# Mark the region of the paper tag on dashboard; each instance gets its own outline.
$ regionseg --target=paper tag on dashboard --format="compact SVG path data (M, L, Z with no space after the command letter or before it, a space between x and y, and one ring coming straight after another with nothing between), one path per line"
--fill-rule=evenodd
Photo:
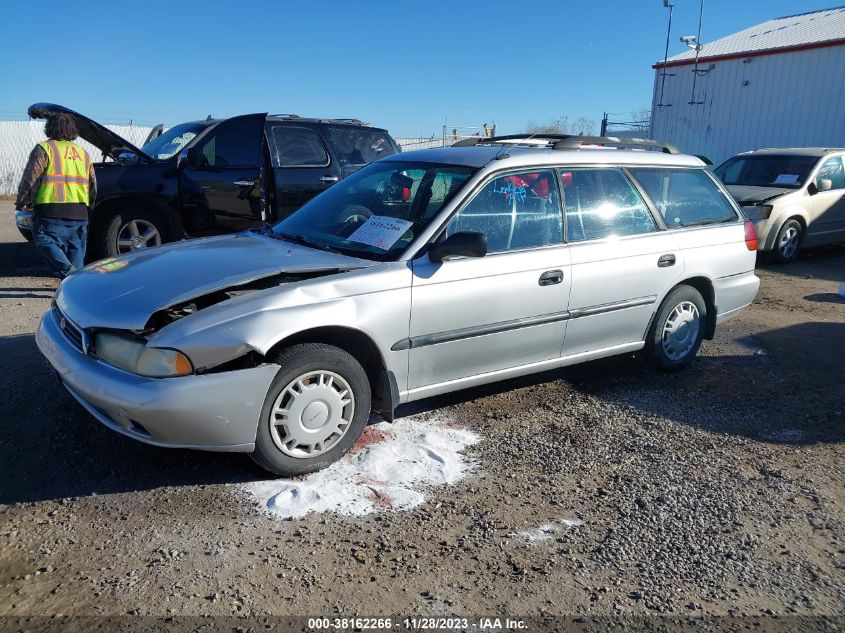
M385 216L378 216L374 215L369 218L347 238L348 240L373 246L387 251L398 241L413 224L413 222L401 219Z
M772 184L777 185L781 184L784 185L793 185L797 184L799 178L799 174L779 174Z

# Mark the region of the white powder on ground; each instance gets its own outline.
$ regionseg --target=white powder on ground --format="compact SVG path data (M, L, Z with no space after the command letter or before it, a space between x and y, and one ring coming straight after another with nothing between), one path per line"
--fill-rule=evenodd
M418 505L424 501L424 486L453 484L465 476L473 465L460 452L466 447L479 441L479 436L467 430L453 427L442 419L412 416L398 419L392 424L384 422L367 427L364 434L379 441L355 447L340 460L323 470L295 479L277 479L244 484L246 491L270 513L281 518L297 518L312 512L333 512L346 515L362 515L381 510L405 510Z
M548 540L554 537L563 530L583 526L584 524L582 520L565 518L557 521L557 523L546 523L533 530L521 532L515 535L524 540L531 542L543 541Z

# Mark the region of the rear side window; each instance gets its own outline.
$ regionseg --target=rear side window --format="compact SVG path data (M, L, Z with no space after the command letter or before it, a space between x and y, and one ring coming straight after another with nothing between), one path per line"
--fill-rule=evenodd
M395 153L394 147L386 133L382 131L364 127L329 125L326 129L326 136L341 166L365 165Z
M277 125L272 128L272 136L275 148L274 157L274 166L283 167L320 167L328 165L329 161L328 155L318 135L309 128Z
M629 170L641 184L663 217L668 228L677 228L729 222L737 220L737 214L723 193L703 169L630 168Z
M566 221L567 241L573 242L647 233L657 231L657 226L646 205L634 186L620 170L609 168L564 169L560 173L560 180L563 193Z

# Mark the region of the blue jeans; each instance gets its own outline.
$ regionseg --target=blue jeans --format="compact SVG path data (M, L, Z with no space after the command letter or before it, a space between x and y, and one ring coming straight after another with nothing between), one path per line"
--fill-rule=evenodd
M70 220L34 217L33 222L33 240L36 247L46 258L54 276L62 278L83 267L88 231L88 222L83 220Z

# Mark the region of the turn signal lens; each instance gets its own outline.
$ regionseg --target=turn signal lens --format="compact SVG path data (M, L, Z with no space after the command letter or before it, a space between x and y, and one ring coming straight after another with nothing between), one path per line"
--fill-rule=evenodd
M746 221L744 224L745 236L745 241L748 251L757 251L757 237L756 230L753 223L750 221Z

